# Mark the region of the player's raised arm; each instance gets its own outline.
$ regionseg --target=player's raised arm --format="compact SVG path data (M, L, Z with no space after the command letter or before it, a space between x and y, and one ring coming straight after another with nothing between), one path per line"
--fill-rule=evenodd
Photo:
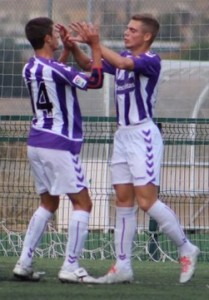
M72 52L71 50L73 46L73 42L69 42L68 39L69 35L70 37L70 32L68 31L66 27L61 24L56 24L55 27L58 32L59 32L61 40L63 44L63 49L58 60L59 62L66 63L68 59L71 52Z
M86 24L86 26L84 26L85 32L85 38L86 38L85 42L90 46L92 54L91 71L91 77L90 75L88 87L93 89L97 88L101 88L103 84L102 60L101 55L100 40L99 38L98 27L94 26L91 24Z
M82 69L86 71L90 71L91 69L91 60L81 48L75 43L71 50L72 52L72 54L74 58L77 63Z
M123 57L117 53L110 49L106 47L100 43L100 45L102 53L102 57L108 61L111 64L117 68L121 69L132 70L133 70L134 66L134 63L132 59L125 57ZM72 27L70 28L78 33L78 34L75 38L74 36L72 41L82 42L86 42L87 40L86 31L88 26L90 26L90 24L82 23L76 22L78 23L72 23L70 27Z
M72 41L73 42L73 46L71 50L75 60L82 69L86 71L90 71L91 70L91 66L92 62L90 57L81 49L75 41L74 42ZM70 26L69 25L71 31L72 29L70 24Z
M102 87L103 82L102 63L101 53L100 42L99 38L98 27L91 24L83 23L72 23L71 28L77 33L77 37L69 38L69 41L85 43L89 45L91 49L92 55L91 62L89 59L89 63L91 64L91 75L89 79L89 83L88 88L97 88Z
M101 49L102 53L102 57L106 60L112 65L117 68L127 70L133 70L134 68L134 63L132 59L127 57L124 57L120 55L112 50L108 48L103 45L100 44Z
M61 54L58 60L61 62L66 63L70 54L72 54L75 60L82 69L86 71L90 71L91 69L91 62L90 58L86 55L84 51L81 49L80 48L75 41L69 39L72 35L72 31L70 28L68 29L64 26L61 24L56 24L55 28L59 31L61 40L62 40L63 46L64 46Z

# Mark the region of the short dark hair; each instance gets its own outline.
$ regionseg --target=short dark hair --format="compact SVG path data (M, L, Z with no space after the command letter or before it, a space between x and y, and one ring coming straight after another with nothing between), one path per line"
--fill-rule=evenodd
M153 42L157 35L160 28L160 25L158 21L152 14L145 13L143 14L139 14L133 15L131 19L133 20L140 21L144 24L144 27L146 32L150 32L152 35L152 37L150 41L150 45Z
M25 34L28 40L34 49L34 50L43 48L44 43L44 39L46 35L52 35L53 26L53 22L50 18L44 17L39 17L29 20L25 27Z

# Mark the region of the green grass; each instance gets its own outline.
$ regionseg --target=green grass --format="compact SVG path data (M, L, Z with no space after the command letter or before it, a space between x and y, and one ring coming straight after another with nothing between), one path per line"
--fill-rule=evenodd
M205 300L209 298L209 267L207 263L199 263L195 277L188 283L183 285L178 283L179 275L179 264L170 262L160 263L150 262L140 262L135 260L133 263L135 276L135 281L131 284L100 285L82 284L61 284L57 278L58 271L64 259L36 259L35 269L46 271L46 274L40 282L21 282L13 278L12 271L17 258L13 257L4 257L0 256L0 299L3 300L66 300L92 300L96 299L103 300L124 300L126 299L131 300L135 299L144 300ZM108 270L112 263L110 260L82 260L80 265L85 267L91 275L96 276L102 275Z

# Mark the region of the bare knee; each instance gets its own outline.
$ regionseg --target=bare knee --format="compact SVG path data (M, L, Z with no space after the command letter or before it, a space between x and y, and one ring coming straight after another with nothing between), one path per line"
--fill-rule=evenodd
M68 194L69 199L71 200L74 210L83 210L87 212L91 212L92 208L92 202L89 195L88 191L85 187L84 189L79 192L80 193Z
M138 201L138 204L140 208L141 209L145 212L146 212L150 209L153 204L154 204L155 200L154 201L150 201L150 199L142 198L141 197Z
M41 206L44 207L44 208L52 213L53 213L58 209L59 203L59 196L50 195L47 191L46 193L44 193L40 195L41 199Z
M158 195L158 187L150 183L144 186L135 187L136 199L137 197L138 204L141 209L146 212L150 209L157 199Z
M123 207L132 207L134 204L135 196L133 186L132 184L122 184L120 185L116 185L114 186L116 193L116 206Z

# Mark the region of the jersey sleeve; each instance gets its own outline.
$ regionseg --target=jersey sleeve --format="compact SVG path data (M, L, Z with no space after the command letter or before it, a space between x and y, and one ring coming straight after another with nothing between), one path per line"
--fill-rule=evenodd
M52 77L57 83L66 85L70 85L70 86L85 90L87 89L88 79L87 75L73 67L67 66L61 63L55 62L52 67L53 69L52 73L53 73Z
M161 61L159 56L155 54L150 54L146 53L138 57L132 57L132 58L134 62L134 71L139 74L143 74L145 76L150 77L154 76L159 75L161 68Z
M56 66L56 70L54 76L56 76L56 81L59 81L61 85L62 84L69 84L74 87L77 88L84 90L91 89L98 89L102 87L103 83L103 73L102 68L92 68L90 75L87 75L87 74L76 69L77 68L69 67L64 65L62 66Z
M113 75L115 75L116 71L116 68L112 65L110 63L109 64L107 60L103 59L102 58L102 62L103 72L106 73Z

